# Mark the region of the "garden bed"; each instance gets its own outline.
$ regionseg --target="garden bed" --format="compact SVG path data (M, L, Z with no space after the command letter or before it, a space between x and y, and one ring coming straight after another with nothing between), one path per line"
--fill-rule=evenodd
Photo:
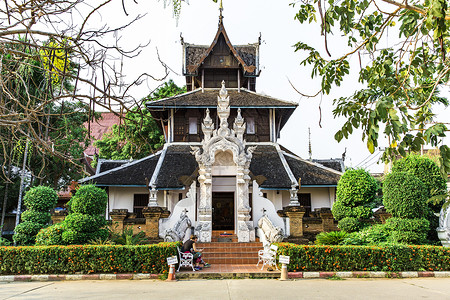
M286 255L290 256L290 263L287 270L291 272L306 271L331 271L335 272L344 271L383 271L388 272L411 271L446 271L450 270L450 249L445 247L431 246L396 245L379 247L377 246L315 246L299 245L287 243L279 243L278 255Z
M83 245L61 246L35 246L13 247L0 247L0 275L17 274L80 274L103 273L139 273L162 274L169 272L166 257L176 255L176 247L179 243L175 242L173 243L162 243L150 245L125 246L119 245Z

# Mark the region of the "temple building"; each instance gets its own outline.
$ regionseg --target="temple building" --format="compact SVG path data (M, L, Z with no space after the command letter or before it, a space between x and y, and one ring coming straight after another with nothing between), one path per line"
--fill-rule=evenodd
M148 227L151 217L154 223L147 229L165 240L184 240L191 229L199 236L201 242L211 242L215 232L225 232L236 237L238 242L252 242L258 239L268 242L278 241L290 237L301 237L306 228L302 218L312 218L318 208L328 212L334 202L337 183L344 169L342 160L329 160L317 161L305 160L278 144L280 133L297 107L296 103L256 93L256 81L260 74L259 61L260 42L244 45L233 45L226 32L221 13L216 34L210 46L190 44L182 40L183 74L186 80L187 92L176 96L147 103L147 108L158 122L166 140L163 149L153 155L134 161L123 161L99 160L96 174L79 182L84 183L91 182L107 189L109 198L107 218L129 218L136 226L145 216Z

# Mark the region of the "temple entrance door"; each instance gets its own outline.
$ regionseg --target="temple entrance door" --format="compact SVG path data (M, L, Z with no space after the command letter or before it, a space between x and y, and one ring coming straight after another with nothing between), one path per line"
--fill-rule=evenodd
M234 192L212 192L212 205L213 209L212 218L212 230L234 230Z

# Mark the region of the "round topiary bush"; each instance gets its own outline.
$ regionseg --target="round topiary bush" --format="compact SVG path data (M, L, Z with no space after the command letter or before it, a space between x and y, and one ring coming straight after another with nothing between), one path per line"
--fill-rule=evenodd
M52 188L43 186L38 186L30 189L25 195L23 200L27 210L20 215L23 222L18 225L15 229L15 233L13 238L16 243L20 245L29 245L34 244L37 233L49 223L51 219L50 212L49 214L50 209L54 208L57 203L57 193Z
M31 222L43 224L43 225L48 224L51 220L51 214L48 212L37 211L31 210L25 210L21 215L22 220L26 222Z
M434 161L429 158L417 155L410 155L397 161L396 161L392 168L392 172L406 172L414 174L418 179L422 181L425 186L428 193L427 196L428 198L433 195L444 194L446 191L446 182L441 173L438 165Z
M385 225L389 232L388 241L392 243L414 244L418 245L427 243L427 233L429 229L430 222L425 218L408 219L400 218L388 218Z
M383 203L387 211L392 214L393 217L406 218L419 218L425 215L428 209L426 201L428 199L425 185L415 176L409 173L403 172L393 172L388 175L384 181L383 186Z
M41 229L36 236L36 245L60 245L64 244L62 238L62 234L64 230L64 226L62 223L58 223L46 228Z
M368 205L375 200L378 185L375 179L366 171L362 169L348 169L341 177L338 183L336 194L336 202L333 204L332 211L334 218L339 221L338 227L342 230L349 232L353 232L359 230L362 226L360 219L366 219L372 217L372 211Z
M64 222L66 227L78 232L95 232L100 228L106 226L106 219L102 216L99 215L95 216L85 214L75 213L71 213L65 218Z
M34 244L36 237L37 233L42 229L44 225L40 223L30 222L26 221L21 223L16 226L14 230L15 234L14 234L13 238L16 243L20 245L30 245Z
M108 198L107 194L104 190L94 186L95 185L86 185L80 187L72 198L69 203L72 212L77 213L83 214L94 215L104 214L105 212Z
M374 201L376 196L377 189L378 187L377 182L373 176L363 169L349 169L342 175L338 183L336 195L337 201L341 201L344 205L353 207L366 204Z
M58 197L56 191L49 187L43 186L38 186L30 189L25 195L23 199L24 203L28 210L32 210L36 211L47 212L56 206Z

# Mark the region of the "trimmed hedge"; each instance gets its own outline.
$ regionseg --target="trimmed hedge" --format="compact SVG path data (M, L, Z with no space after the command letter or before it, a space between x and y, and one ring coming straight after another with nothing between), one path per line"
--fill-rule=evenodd
M162 274L168 272L167 257L177 254L176 246L181 246L180 242L168 242L150 245L125 246L117 245L100 245L43 246L21 247L0 247L0 275L15 274L72 274L79 273L83 274L96 273L143 273Z
M390 271L394 272L401 271L446 271L450 270L450 248L434 246L411 246L395 245L382 247L372 246L317 246L299 245L287 243L278 243L278 255L286 255L290 256L290 263L288 266L288 271Z

